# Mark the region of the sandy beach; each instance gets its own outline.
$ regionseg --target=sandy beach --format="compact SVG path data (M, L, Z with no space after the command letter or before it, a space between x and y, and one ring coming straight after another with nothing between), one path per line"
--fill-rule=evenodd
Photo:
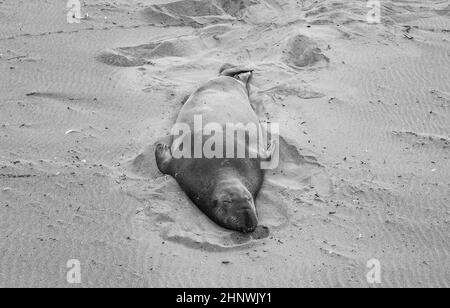
M69 23L67 0L44 0L24 1L0 0L0 287L450 287L450 6L448 1L381 1L380 23L369 23L367 1L296 0L144 0L81 0L81 19ZM224 63L245 64L255 68L252 86L256 94L254 102L260 121L280 124L280 166L267 172L265 182L256 202L261 225L267 226L271 232L262 239L224 229L209 220L187 197L172 177L161 174L155 165L154 144L168 135L185 97L209 79L214 78ZM67 260L80 260L81 284L70 284L67 279ZM381 265L381 283L371 283L367 277L372 259Z

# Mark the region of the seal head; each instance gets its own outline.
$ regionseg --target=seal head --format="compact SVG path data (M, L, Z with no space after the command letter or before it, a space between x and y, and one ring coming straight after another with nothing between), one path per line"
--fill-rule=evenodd
M250 233L254 231L258 224L258 220L253 196L243 184L237 179L227 179L219 182L214 191L212 197L212 215L209 217L214 217L217 223L223 227L245 233Z

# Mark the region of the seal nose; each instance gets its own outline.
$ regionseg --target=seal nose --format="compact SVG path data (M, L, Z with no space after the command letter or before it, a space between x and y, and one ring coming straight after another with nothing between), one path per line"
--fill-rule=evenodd
M250 210L245 210L243 214L244 225L243 232L245 233L249 233L253 232L256 228L258 224L258 220L254 211Z

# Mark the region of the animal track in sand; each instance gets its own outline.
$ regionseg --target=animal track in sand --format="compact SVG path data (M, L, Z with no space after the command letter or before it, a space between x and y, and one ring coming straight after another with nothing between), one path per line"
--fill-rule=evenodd
M322 52L316 43L311 39L303 35L297 35L290 38L287 43L286 48L283 52L283 61L292 67L299 68L309 67L318 64L327 64L329 60Z
M145 61L144 59L137 59L126 55L120 54L114 51L105 51L96 56L96 60L103 63L113 66L122 67L129 67L140 66L148 64L153 64L149 61Z
M150 60L166 57L187 57L195 55L208 48L201 39L193 36L172 39L131 47L126 47L104 51L95 58L99 61L109 65L123 67L128 67L148 65L153 65L154 63Z
M409 142L413 142L416 145L430 145L441 146L445 149L449 148L450 144L450 140L448 136L439 135L426 133L420 133L409 131L393 131L392 134L400 138Z
M236 21L238 19L242 18L243 12L250 6L258 4L258 1L244 0L202 0L198 1L184 0L158 5L152 5L142 11L142 14L145 20L158 24L168 26L184 26L201 27L208 24Z
M325 96L324 94L315 91L310 88L310 86L305 83L300 83L294 79L293 81L284 83L270 88L266 90L261 91L261 93L265 93L271 95L276 94L284 97L289 96L296 96L302 99L308 99L321 98Z

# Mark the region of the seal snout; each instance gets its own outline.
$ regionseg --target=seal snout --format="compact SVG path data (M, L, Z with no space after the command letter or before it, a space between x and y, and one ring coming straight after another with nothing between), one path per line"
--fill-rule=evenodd
M252 233L257 228L258 224L258 220L257 215L254 209L248 204L242 205L242 203L236 202L232 206L232 208L227 211L222 212L226 215L221 216L224 218L224 222L223 226L229 229L238 231L244 233Z
M256 216L256 215L252 209L245 209L240 211L241 219L242 223L241 232L246 233L252 233L256 228L258 224L258 220Z
M220 183L213 198L214 202L213 208L214 208L213 214L214 220L227 229L238 231L244 233L251 233L258 227L258 219L253 197L246 187L239 181L235 180L229 180Z

